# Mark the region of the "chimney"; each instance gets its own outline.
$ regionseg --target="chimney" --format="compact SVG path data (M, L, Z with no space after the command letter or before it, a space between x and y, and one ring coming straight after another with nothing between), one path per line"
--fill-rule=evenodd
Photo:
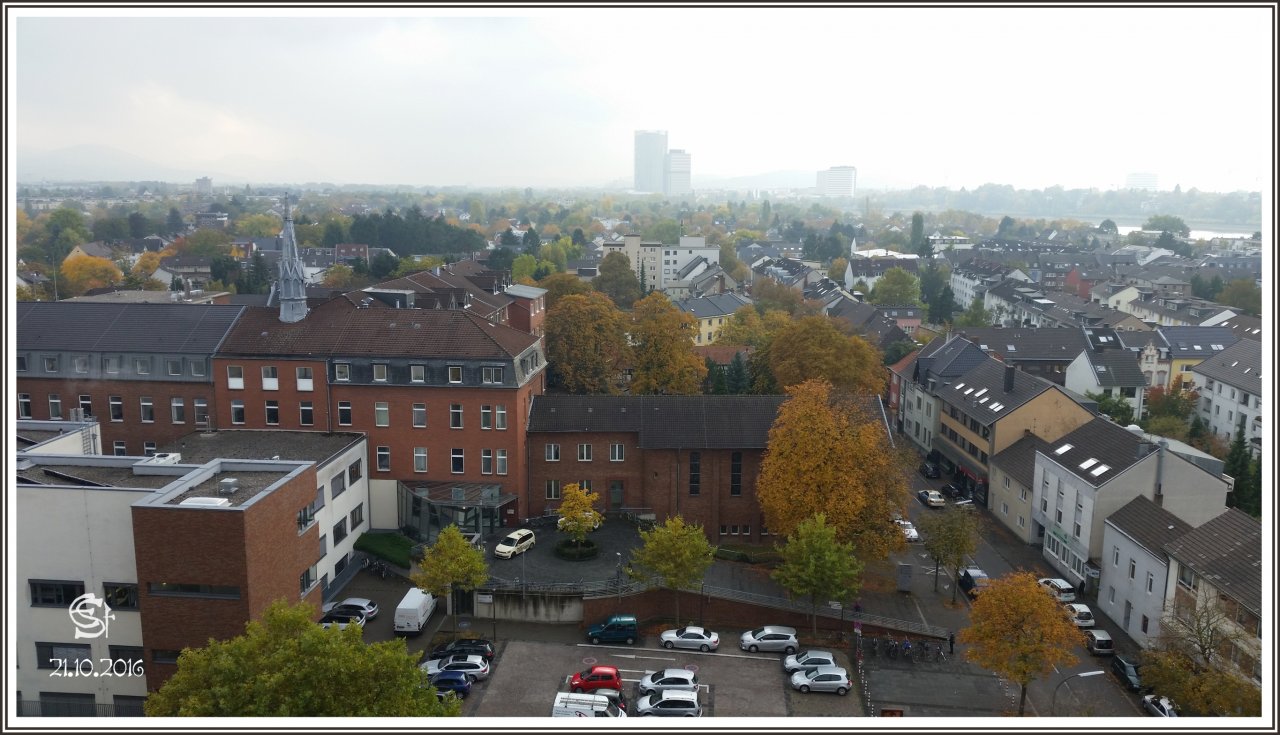
M1017 368L1013 365L1005 365L1004 386L1004 392L1009 393L1013 391L1014 387L1014 375Z

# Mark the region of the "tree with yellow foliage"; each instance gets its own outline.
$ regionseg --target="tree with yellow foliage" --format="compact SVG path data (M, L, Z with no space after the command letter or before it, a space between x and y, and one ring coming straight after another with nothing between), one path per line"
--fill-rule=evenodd
M602 516L594 507L599 500L599 494L582 488L578 483L571 483L563 487L561 503L557 511L561 520L557 523L558 528L569 536L576 546L581 546L587 534L600 524Z
M794 320L773 339L767 355L770 368L778 385L784 387L797 384L809 379L824 379L838 389L860 395L877 395L883 392L886 379L879 350L860 337L841 334L832 321L824 316L810 316Z
M1018 716L1024 716L1028 683L1058 667L1073 666L1078 660L1071 650L1084 642L1084 637L1058 600L1039 584L1035 575L1029 572L1014 572L992 581L975 600L970 612L971 625L957 634L957 640L969 646L965 653L966 659L1020 686Z
M546 349L551 381L570 393L587 394L616 394L620 392L620 374L630 350L626 340L626 318L605 294L594 291L589 293L569 295L562 298L547 313L545 324Z
M882 558L906 544L892 517L906 507L909 487L901 453L890 445L883 421L861 405L865 398L834 393L829 382L811 379L788 389L789 399L783 403L772 426L757 485L757 495L769 532L784 536L792 534L802 522L821 509L842 542L852 543L862 559Z
M656 291L635 303L632 315L631 339L633 343L634 373L629 389L632 394L694 395L700 393L707 371L705 363L693 350L692 336L697 325L693 316L675 307L664 293Z
M90 256L70 256L62 263L61 270L62 280L60 291L63 297L81 295L90 289L110 286L120 281L124 277L119 268L111 261L105 258Z

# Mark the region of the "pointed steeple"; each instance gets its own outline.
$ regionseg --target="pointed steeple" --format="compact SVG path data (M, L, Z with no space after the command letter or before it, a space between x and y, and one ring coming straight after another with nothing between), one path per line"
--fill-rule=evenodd
M289 324L300 321L308 314L305 291L305 276L302 263L298 253L288 193L285 194L285 212L282 251L279 263L279 280L280 320Z

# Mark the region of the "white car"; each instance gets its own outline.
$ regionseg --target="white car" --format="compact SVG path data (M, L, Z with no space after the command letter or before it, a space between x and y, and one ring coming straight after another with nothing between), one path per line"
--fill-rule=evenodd
M907 542L916 542L920 541L920 537L918 531L910 521L904 520L897 520L896 523L902 531Z
M1095 624L1095 620L1090 609L1087 605L1078 603L1066 603L1064 608L1075 625L1079 628L1092 628Z
M532 548L535 542L535 536L533 531L528 529L519 529L511 533L500 541L495 548L494 557L508 559L517 554L522 553Z
M835 666L835 659L831 652L820 650L806 650L794 655L786 656L783 660L783 668L788 673L809 670L824 666Z
M419 666L425 670L430 678L442 671L459 671L465 673L474 681L483 681L489 677L490 667L482 655L474 655L459 654L441 659L432 659Z
M700 686L696 674L692 671L681 668L669 668L658 671L647 671L639 684L639 694L643 696L656 691L678 690L696 692Z
M1057 599L1058 601L1063 603L1074 602L1076 596L1074 589L1066 580L1059 578L1042 578L1038 580L1039 584Z
M372 600L366 598L350 597L335 603L326 603L322 608L322 612L328 613L335 610L357 610L363 613L366 620L371 620L377 617L379 610L378 605Z
M716 650L719 644L719 635L698 626L687 626L682 628L664 631L660 637L663 646L668 649L677 648L683 648L700 650L704 652Z
M590 530L593 531L598 529L601 524L601 516L597 513L594 517ZM564 531L568 518L561 516L557 521L557 531Z

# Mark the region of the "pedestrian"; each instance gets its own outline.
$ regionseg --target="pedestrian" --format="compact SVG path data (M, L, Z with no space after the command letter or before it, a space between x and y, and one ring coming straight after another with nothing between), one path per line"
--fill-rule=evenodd
M854 609L855 615L860 615L862 611L862 607L859 600L855 601Z
M948 643L949 641L949 654L954 654L955 633L952 630L949 634Z

